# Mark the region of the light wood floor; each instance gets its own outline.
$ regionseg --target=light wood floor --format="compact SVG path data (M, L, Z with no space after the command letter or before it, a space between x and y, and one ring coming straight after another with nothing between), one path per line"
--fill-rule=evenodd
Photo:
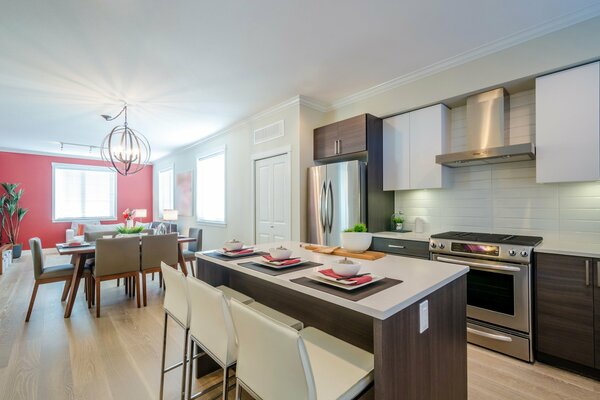
M0 278L0 399L86 399L117 400L158 399L160 362L162 338L162 294L156 281L149 281L149 307L137 309L134 301L124 295L123 286L116 288L116 281L103 283L102 298L102 317L97 319L88 310L81 291L70 319L63 319L64 303L60 302L62 283L44 285L40 287L30 323L25 323L24 319L33 284L33 275L29 256L25 257L8 267ZM518 399L600 399L600 383L538 363L531 365L473 346L469 346L469 400ZM174 324L170 324L167 358L169 364L179 361L183 332ZM167 373L165 399L178 398L180 372ZM196 386L208 385L220 379L220 374L196 382ZM56 256L48 256L48 262L58 264L69 260ZM219 392L214 392L203 398L213 398Z

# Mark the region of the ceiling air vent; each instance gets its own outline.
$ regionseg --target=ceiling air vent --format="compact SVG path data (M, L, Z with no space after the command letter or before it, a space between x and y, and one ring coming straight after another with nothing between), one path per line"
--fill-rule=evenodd
M262 143L284 136L284 120L279 121L274 123L258 129L254 130L254 144Z

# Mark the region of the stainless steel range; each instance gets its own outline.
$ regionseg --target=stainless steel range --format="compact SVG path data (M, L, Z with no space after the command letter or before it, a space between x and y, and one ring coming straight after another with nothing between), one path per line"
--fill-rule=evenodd
M533 361L532 309L532 276L533 248L542 242L542 237L463 232L447 232L431 236L429 248L432 260L469 266L470 270L467 276L467 338L469 342L530 362Z

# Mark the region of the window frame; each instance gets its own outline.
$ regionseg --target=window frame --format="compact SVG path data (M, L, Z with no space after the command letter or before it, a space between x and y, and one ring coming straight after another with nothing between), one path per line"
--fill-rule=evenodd
M118 204L117 206L118 196L118 186L116 172L111 170L104 166L79 164L63 163L52 162L52 167L52 223L60 223L76 221L114 221L118 220L117 212ZM56 190L55 174L57 169L66 169L82 171L97 171L109 173L113 176L113 189L114 197L112 207L112 216L77 217L61 218L56 218L56 200L55 196Z
M227 183L227 155L226 146L223 147L217 148L210 151L201 153L196 155L195 175L195 198L194 205L196 216L196 221L201 224L206 225L210 225L220 227L227 227L227 200L228 196ZM200 186L198 181L200 174L199 175L198 165L199 161L223 154L223 177L224 183L223 194L224 200L223 221L208 220L200 218L200 208L198 203L200 198L199 194Z
M161 220L163 217L163 209L175 209L175 175L174 164L170 164L165 166L158 171L157 180L157 185L158 189L157 193L158 197L157 201L158 215ZM168 172L169 170L171 173L171 191L170 195L171 199L171 207L161 207L161 182L160 177L162 173Z

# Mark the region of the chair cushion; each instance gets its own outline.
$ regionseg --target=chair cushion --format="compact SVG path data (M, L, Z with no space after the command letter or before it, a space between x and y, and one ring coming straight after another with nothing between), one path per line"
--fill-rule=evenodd
M195 253L195 252L187 250L183 250L182 254L185 260L188 261L195 261L196 258Z
M41 279L69 276L73 274L74 266L71 264L65 264L63 265L59 265L47 267L44 268L41 275L38 277Z
M227 300L229 300L233 298L240 302L244 304L248 304L253 303L254 299L226 286L222 285L215 287L218 289L224 294Z
M308 353L317 393L317 399L353 399L365 389L366 389L373 380L374 356L370 353L317 329L310 327L299 332L303 339Z
M260 312L265 315L273 319L291 327L297 330L301 330L303 327L303 323L287 315L258 302L253 302L248 304L248 307Z

